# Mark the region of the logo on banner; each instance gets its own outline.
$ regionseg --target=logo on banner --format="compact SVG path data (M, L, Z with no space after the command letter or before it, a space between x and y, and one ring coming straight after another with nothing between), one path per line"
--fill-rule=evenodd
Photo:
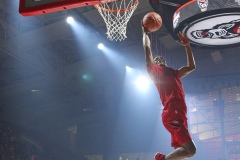
M208 0L197 0L198 4L199 7L202 12L207 11L208 4Z
M240 36L240 19L225 23L221 23L214 26L210 29L205 29L192 31L191 34L193 38L198 39L208 38L213 39L229 39L233 38L238 37Z

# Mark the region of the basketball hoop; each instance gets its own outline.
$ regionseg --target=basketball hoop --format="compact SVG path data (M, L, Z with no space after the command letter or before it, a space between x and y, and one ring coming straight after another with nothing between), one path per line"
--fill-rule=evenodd
M127 38L126 33L127 24L130 18L137 7L138 3L138 0L111 0L113 1L109 3L102 3L94 5L96 7L103 18L106 24L107 30L107 38L111 40L112 41L114 40L118 41L125 40L123 39ZM128 5L126 1L130 1L129 2Z

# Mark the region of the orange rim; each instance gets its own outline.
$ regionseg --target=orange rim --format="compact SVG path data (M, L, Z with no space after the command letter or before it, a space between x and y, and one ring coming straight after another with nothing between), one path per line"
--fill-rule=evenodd
M192 0L183 5L175 11L175 13L179 12L181 9L197 1L198 0Z
M128 11L133 9L134 8L138 5L138 0L136 0L133 6L132 6L128 8L117 10L107 9L100 6L98 5L100 4L93 5L96 7L94 8L100 9L104 11L111 12L125 12L127 9Z

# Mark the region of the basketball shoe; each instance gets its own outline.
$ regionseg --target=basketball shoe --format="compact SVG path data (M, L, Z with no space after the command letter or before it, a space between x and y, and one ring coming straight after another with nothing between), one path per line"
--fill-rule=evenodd
M155 154L155 160L164 160L162 159L166 156L165 155L158 152Z

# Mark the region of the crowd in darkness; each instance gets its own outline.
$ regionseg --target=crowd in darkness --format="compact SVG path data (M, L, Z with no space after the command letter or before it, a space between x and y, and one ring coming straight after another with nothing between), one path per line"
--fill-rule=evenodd
M60 147L60 146L49 141L49 139L42 140L41 143L38 141L30 139L26 141L26 137L32 137L28 135L23 136L23 132L20 128L0 120L0 160L69 160L87 160L85 156L79 155L73 152L66 148ZM39 137L40 133L39 135L36 137Z
M19 134L18 132L14 130L5 123L4 122L0 122L0 160L52 160L56 159L51 152L51 154L46 154L40 151L39 150L37 146L21 139Z

